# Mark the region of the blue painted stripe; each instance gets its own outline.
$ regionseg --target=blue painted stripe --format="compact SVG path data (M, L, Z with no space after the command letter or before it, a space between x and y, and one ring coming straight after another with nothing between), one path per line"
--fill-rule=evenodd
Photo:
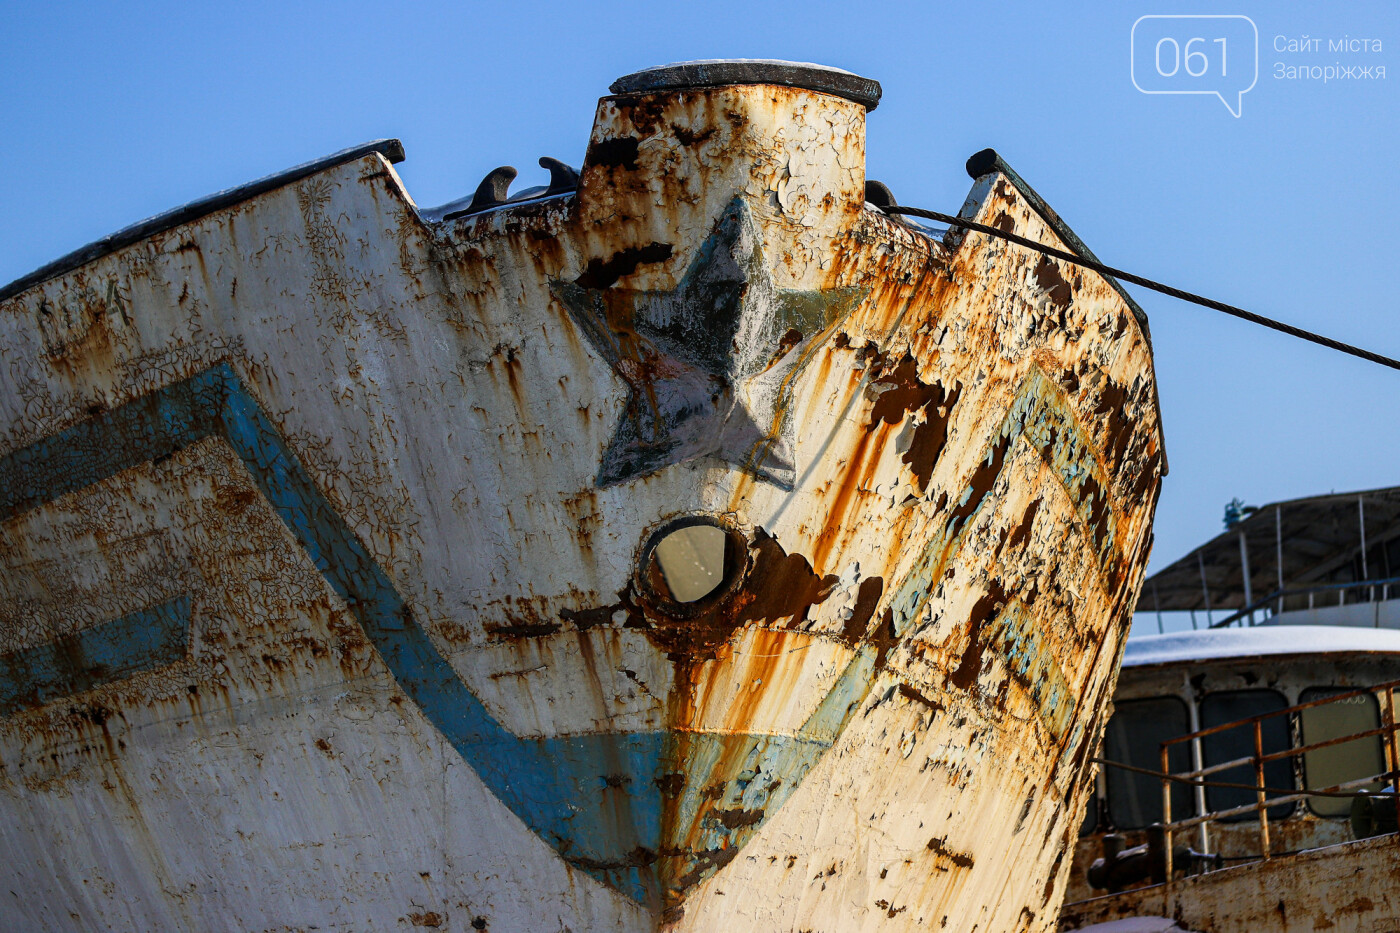
M0 656L0 715L9 715L177 662L186 656L190 623L190 600L186 595L167 602L140 610L57 639Z
M280 433L227 365L221 365L83 422L0 459L0 518L8 518L152 460L163 458L208 436L223 436L247 467L256 484L341 599L345 601L407 695L504 803L572 862L642 902L655 902L659 891L649 868L633 865L636 849L655 852L660 834L659 790L651 787L618 787L617 775L656 775L665 742L664 733L608 734L552 739L520 739L500 726L433 645L387 577L283 441ZM5 676L6 690L22 694L27 680ZM132 626L153 616L132 617Z
M259 489L360 624L400 686L499 799L571 863L649 907L676 897L678 877L700 878L714 870L706 854L743 845L760 824L726 827L708 816L714 802L695 794L721 784L720 804L771 814L785 801L840 732L869 689L874 677L873 652L858 652L835 687L796 736L682 734L669 732L617 733L524 740L500 726L431 641L389 579L283 441L282 435L227 365L217 366L0 458L0 519L8 518L214 435L224 438L246 466ZM163 656L150 647L150 633L120 632L132 655ZM666 802L661 787L672 773L684 776L686 789ZM149 616L131 619L129 629L160 626ZM679 831L699 823L705 826L699 837ZM24 682L0 672L7 685Z
M0 459L0 520L5 520L142 463L166 457L216 431L209 411L201 410L196 396L202 378L207 382L212 372L138 399L115 410L105 412Z

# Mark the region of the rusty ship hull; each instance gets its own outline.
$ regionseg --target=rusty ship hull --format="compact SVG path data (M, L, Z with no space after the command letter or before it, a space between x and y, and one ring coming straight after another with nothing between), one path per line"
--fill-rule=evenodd
M0 890L0 927L38 929L914 930L1052 929L1140 577L1164 461L1146 323L1116 284L987 236L933 236L866 203L865 120L878 95L851 75L747 63L727 71L641 73L601 100L576 189L434 213L417 208L395 173L396 144L367 146L114 237L0 292L0 562ZM1083 246L1004 162L983 160L962 215L1063 249ZM687 528L721 554L704 593L682 594L664 562L669 537Z

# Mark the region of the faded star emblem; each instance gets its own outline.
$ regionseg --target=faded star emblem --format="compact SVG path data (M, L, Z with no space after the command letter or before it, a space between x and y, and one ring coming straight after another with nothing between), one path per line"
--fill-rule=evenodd
M789 417L792 385L828 328L847 317L869 290L851 287L814 291L777 289L763 259L759 232L746 204L738 198L726 208L674 290L648 291L613 287L599 288L556 280L550 286L591 343L629 388L625 411L602 458L596 483L606 487L697 458L714 457L788 490L795 478Z

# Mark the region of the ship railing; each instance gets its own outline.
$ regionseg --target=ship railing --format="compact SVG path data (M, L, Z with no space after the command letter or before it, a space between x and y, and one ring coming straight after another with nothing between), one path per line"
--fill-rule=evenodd
M1261 615L1265 620L1289 611L1309 610L1331 606L1385 601L1400 597L1400 576L1380 579L1323 584L1301 587L1279 589L1212 624L1210 628L1222 628L1236 625L1254 626Z
M1160 743L1160 770L1162 790L1162 853L1165 880L1169 882L1173 875L1173 835L1198 826L1203 854L1209 854L1209 824L1251 812L1257 813L1259 853L1264 860L1274 857L1271 844L1269 809L1317 796L1359 797L1367 785L1389 785L1389 794L1400 795L1400 724L1397 720L1395 694L1400 688L1400 680L1394 680L1180 735ZM1265 766L1273 761L1300 759L1304 754L1374 736L1383 736L1385 771L1324 787L1299 790L1269 787L1265 780ZM1369 695L1381 700L1381 726L1329 739L1265 753L1263 737L1263 722L1278 717L1292 717L1304 711ZM1240 728L1252 729L1253 754L1185 771L1171 772L1169 759L1172 747L1191 742L1195 761L1200 762L1200 741L1208 736ZM1177 783L1254 790L1255 802L1176 820L1172 818L1172 786ZM1211 781L1211 776L1242 766L1253 766L1253 783Z

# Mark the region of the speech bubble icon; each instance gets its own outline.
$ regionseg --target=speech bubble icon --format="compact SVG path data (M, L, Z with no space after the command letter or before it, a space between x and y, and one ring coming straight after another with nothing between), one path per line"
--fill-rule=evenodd
M1134 22L1131 32L1130 70L1134 86L1143 94L1204 94L1217 96L1235 118L1241 117L1242 96L1256 85L1258 74L1258 30L1251 18L1241 15L1144 15Z

